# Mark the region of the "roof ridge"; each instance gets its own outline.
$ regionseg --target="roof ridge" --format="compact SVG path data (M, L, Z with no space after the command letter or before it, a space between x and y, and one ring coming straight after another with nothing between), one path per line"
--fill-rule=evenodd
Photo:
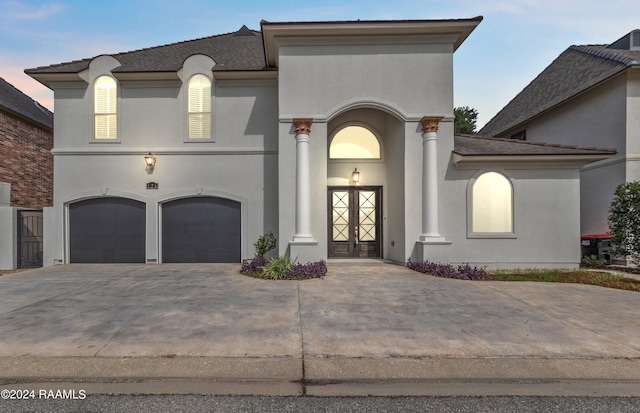
M30 122L52 129L53 113L45 107L2 77L0 77L0 88L4 88L7 93L2 95L9 100L0 99L0 107L14 113L20 117L26 119ZM32 104L33 108L28 106ZM34 107L37 112L33 111Z
M245 24L240 29L236 31L219 34L192 39L186 40L160 45L149 47L111 54L107 55L114 57L116 56L145 51L171 46L180 45L193 42L210 39L220 37L233 35L239 32L245 28L255 33L261 33L258 31L252 30L247 28Z
M46 115L51 117L53 116L53 112L49 111L48 109L19 89L5 79L1 77L0 76L0 81L1 81L10 87L21 95L28 99L39 109Z
M225 33L202 37L154 46L141 48L132 50L113 53L105 53L98 55L92 57L69 61L70 62L62 62L50 65L27 69L24 72L28 74L38 70L58 67L73 64L90 62L94 59L100 56L110 56L117 59L117 56L122 56L134 53L162 48L164 47L180 45L198 41L233 35L239 32L241 32L247 35L247 30L257 34L261 32L250 29L244 24L239 30Z
M473 139L480 139L492 141L509 142L514 144L529 145L537 146L556 147L571 149L594 150L600 151L617 152L617 150L613 148L603 148L590 146L572 145L560 144L545 142L535 142L515 139L505 138L487 137L479 135L473 135L455 134L455 136L465 137Z
M626 66L638 65L638 62L632 58L624 56L621 56L612 52L603 51L594 49L587 45L583 46L571 45L569 49L602 58L615 61L615 62L623 64Z

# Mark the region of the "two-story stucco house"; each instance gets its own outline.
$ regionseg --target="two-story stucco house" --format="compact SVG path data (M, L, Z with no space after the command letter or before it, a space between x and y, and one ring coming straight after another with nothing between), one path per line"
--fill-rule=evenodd
M611 44L570 46L492 119L479 133L485 136L522 139L533 142L550 141L564 144L615 148L617 156L584 166L581 176L581 230L583 234L608 233L608 212L616 187L623 183L640 179L640 63L640 30L634 30Z
M236 32L162 46L31 69L26 72L55 91L55 173L54 206L45 213L45 264L85 262L238 262L253 255L253 243L267 231L276 233L279 255L287 254L301 262L323 259L382 259L403 264L408 258L499 266L575 266L579 261L579 170L584 164L610 157L613 151L453 136L453 54L481 21L477 18L450 20L315 22L262 23L260 32L243 27Z

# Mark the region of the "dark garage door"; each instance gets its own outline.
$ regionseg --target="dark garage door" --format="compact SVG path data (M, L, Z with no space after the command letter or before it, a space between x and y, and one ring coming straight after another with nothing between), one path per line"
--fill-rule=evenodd
M241 258L241 222L240 218L241 203L231 200L213 197L195 197L182 199L165 203L162 209L162 262L167 263L187 263L240 262Z
M128 199L111 197L91 199L74 203L69 206L70 263L145 263L145 236L146 212L144 203Z

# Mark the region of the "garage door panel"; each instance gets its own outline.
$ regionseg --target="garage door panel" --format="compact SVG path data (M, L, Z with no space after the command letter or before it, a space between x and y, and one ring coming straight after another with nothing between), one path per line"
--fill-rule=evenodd
M69 206L69 246L71 263L145 263L145 240L146 208L144 203L124 198L97 198L74 203Z
M239 262L241 254L241 239L240 235L241 221L241 203L231 200L213 197L194 197L168 202L163 205L162 214L162 261L166 263L189 262Z

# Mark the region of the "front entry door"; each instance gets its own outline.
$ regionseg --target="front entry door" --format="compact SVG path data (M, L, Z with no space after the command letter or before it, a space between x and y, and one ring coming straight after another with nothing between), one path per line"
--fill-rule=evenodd
M330 238L328 256L332 258L382 258L381 239L381 187L329 187L328 192L328 233Z

